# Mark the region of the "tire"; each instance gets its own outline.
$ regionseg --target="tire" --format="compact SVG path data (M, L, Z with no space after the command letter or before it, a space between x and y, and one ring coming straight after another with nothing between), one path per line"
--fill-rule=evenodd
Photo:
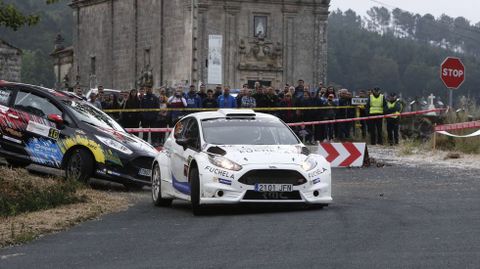
M200 205L200 182L198 169L195 167L190 171L189 176L189 177L191 188L191 195L190 193L191 199L192 211L194 215L199 216L199 215L203 215L206 213L205 206Z
M151 178L152 186L151 185L152 193L152 200L154 205L158 207L167 207L171 206L173 200L171 199L163 199L161 196L161 177L159 164L155 163Z
M78 181L83 183L87 183L93 172L94 165L94 161L89 151L85 149L79 148L81 149L75 149L69 156L66 162L65 169L66 176L67 180L73 180Z
M24 168L31 164L30 162L26 161L19 160L13 159L11 159L7 158L6 160L9 166L13 168Z

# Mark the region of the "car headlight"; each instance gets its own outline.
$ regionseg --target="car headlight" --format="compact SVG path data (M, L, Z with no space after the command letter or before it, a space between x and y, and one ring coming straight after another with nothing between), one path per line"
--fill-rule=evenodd
M302 164L302 168L306 171L310 171L311 170L317 166L317 162L312 158L308 157Z
M100 136L96 136L97 139L104 144L109 147L116 150L128 155L130 155L134 152L128 148L121 143L109 138L104 137Z
M242 166L224 157L220 156L213 155L209 155L209 161L214 165L225 169L234 171L238 171L242 169Z

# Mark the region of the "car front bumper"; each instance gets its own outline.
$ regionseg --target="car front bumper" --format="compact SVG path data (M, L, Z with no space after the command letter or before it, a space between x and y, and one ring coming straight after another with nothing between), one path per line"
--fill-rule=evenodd
M317 204L329 204L332 202L331 189L331 171L330 167L325 168L323 167L314 169L310 172L305 172L297 165L288 164L280 166L282 170L295 171L299 173L305 178L306 182L298 185L294 185L292 192L259 192L255 191L255 185L241 183L239 180L250 171L260 170L264 171L271 166L261 165L250 165L244 166L242 170L236 173L215 169L203 169L200 174L201 182L201 193L200 204L225 204L248 203L294 203ZM277 184L271 181L267 183ZM272 173L276 169L271 169ZM267 182L258 182L262 184Z

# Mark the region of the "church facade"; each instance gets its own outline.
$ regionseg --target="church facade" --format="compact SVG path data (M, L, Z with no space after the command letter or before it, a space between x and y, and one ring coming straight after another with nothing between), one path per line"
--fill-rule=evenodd
M240 88L242 84L260 81L264 84L279 87L284 83L293 83L300 78L311 84L326 81L327 54L327 24L329 0L75 0L71 3L74 13L74 62L71 72L72 80L76 79L82 85L93 87L100 84L108 88L127 89L139 86L139 78L148 73L152 75L154 87L196 84L200 82L211 85L216 84L228 85L233 88Z

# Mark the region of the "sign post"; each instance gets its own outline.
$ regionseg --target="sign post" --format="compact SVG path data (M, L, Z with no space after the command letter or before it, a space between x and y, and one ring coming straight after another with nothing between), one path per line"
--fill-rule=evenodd
M458 89L462 85L465 80L465 66L459 58L453 57L447 57L441 65L440 77L447 88L450 89L449 102L449 106L453 108L453 90Z

